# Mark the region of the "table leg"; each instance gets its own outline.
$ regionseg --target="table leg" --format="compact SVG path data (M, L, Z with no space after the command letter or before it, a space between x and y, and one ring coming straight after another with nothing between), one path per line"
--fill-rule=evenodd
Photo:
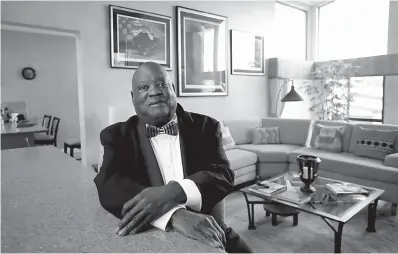
M342 232L344 224L345 223L340 222L338 226L338 230L336 231L335 232L335 238L334 249L334 253L341 253L341 246L342 236Z
M72 146L70 149L70 155L73 159L74 157L74 149Z
M376 214L378 199L376 199L373 203L369 204L368 209L368 227L365 229L369 232L376 232L375 226Z
M277 224L277 215L273 213L272 214L272 226L277 226L278 222Z
M298 224L298 214L294 214L296 215L293 215L293 226L297 226Z
M254 224L254 203L251 203L248 199L246 193L243 193L246 200L247 206L248 216L249 224L248 229L251 230L255 230L256 228Z
M67 153L67 146L68 145L64 144L64 153Z
M391 216L396 216L397 214L397 204L396 203L392 203L391 206Z
M28 146L31 147L35 146L34 143L34 133L29 133L26 135Z

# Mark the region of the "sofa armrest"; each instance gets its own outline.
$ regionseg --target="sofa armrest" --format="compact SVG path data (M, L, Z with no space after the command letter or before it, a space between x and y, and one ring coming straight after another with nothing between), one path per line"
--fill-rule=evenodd
M393 153L395 154L391 154L385 157L384 164L386 166L398 168L398 153Z

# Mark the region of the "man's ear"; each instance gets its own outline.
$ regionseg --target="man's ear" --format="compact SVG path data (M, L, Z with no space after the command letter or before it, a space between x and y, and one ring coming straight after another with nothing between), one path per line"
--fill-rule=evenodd
M131 91L131 95L132 101L134 101L133 92L134 91Z

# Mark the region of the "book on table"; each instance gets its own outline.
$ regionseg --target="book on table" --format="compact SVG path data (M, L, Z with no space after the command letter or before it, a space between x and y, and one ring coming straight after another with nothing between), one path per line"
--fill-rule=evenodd
M299 205L302 205L311 201L312 195L303 193L298 189L300 188L289 188L288 190L277 195L276 198L280 200Z
M363 194L367 195L370 192L365 189L357 185L349 183L330 183L325 185L326 188L335 195L337 196L342 195Z
M256 184L250 187L249 186L249 191L262 195L263 195L266 197L271 197L271 196L286 190L286 186L284 185L268 181L265 180L265 181L260 182L263 184L269 186L269 188L264 188L263 186L257 185Z

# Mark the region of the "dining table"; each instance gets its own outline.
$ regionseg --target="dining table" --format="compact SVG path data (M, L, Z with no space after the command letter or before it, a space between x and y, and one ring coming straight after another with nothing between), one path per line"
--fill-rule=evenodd
M37 124L33 123L6 123L1 125L1 150L12 149L31 146L34 146L34 133L47 133L48 129Z
M39 146L24 148L1 150L1 251L10 253L63 252L94 252L98 253L153 252L200 252L223 253L223 250L211 247L206 244L184 236L173 230L168 231L152 228L137 234L132 234L121 237L116 234L115 230L120 220L103 208L100 204L96 187L94 182L95 172L53 146Z

